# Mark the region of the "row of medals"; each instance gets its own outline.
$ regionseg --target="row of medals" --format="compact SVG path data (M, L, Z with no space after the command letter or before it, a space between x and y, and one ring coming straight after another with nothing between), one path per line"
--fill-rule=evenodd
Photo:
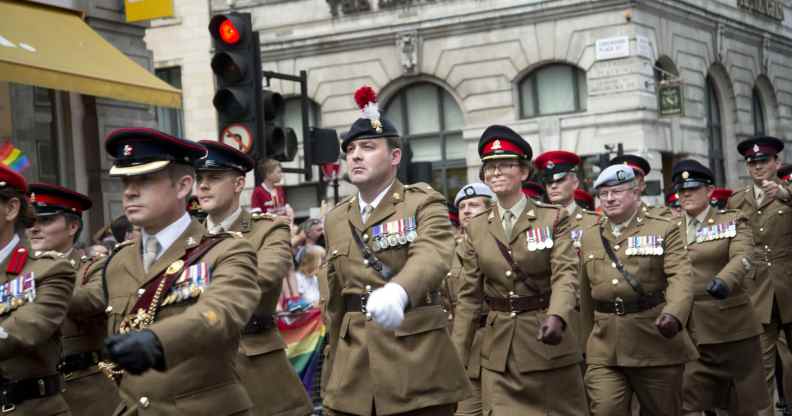
M532 228L526 231L527 249L530 251L534 251L548 249L552 248L554 244L550 227L535 227L537 228Z
M0 305L0 315L10 312L20 307L29 302L33 302L31 294L26 293L24 296L14 297L9 300L4 300Z
M696 233L696 241L710 241L723 238L732 238L736 236L736 223L730 222L731 223L717 224L699 229Z
M628 239L628 246L625 251L625 255L662 255L664 251L662 245L663 238L658 236L652 235L650 236L633 236Z
M414 221L411 217L385 224L381 224L373 227L371 231L373 240L372 247L375 252L387 249L393 247L402 246L412 242L417 238L417 233L414 226ZM395 231L385 234L385 229L391 229ZM408 225L405 227L405 222Z

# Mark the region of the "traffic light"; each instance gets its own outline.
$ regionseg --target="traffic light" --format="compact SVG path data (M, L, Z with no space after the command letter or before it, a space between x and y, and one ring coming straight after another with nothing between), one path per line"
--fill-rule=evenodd
M291 128L283 126L279 126L275 124L276 118L284 112L284 101L281 94L266 90L262 92L262 99L261 103L264 119L264 135L262 152L258 153L259 157L263 157L275 159L282 162L292 161L296 155L297 151L297 139L296 134Z
M263 126L260 114L262 114L262 72L258 33L252 30L251 16L249 13L229 13L214 16L210 21L209 28L215 51L211 61L211 66L216 78L216 92L213 99L213 104L217 112L220 141L227 143L254 157L263 149L258 149Z

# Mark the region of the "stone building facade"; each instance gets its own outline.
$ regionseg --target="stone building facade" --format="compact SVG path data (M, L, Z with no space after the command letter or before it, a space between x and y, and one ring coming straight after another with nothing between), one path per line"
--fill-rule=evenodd
M211 102L213 91L209 64L211 43L206 29L210 14L232 10L251 13L262 42L264 69L293 74L308 70L309 95L316 107L318 125L343 132L359 114L351 95L358 86L369 84L380 92L380 104L412 145L413 161L432 162L433 185L451 197L466 181L477 180L480 163L477 156L477 140L485 127L494 123L510 125L531 143L535 154L552 149L566 149L585 156L589 180L597 173L592 163L608 146L647 157L652 166L648 198L659 201L670 179L670 167L678 158L693 157L710 164L722 185L738 187L746 175L735 146L739 140L762 131L792 143L792 3L780 0L385 0L176 0L177 18L153 24L145 40L154 53L155 66L183 64L184 114L187 137L216 137ZM681 85L683 114L660 116L657 89L662 85ZM273 81L271 87L287 96L297 93L295 84ZM291 174L287 184L297 185L300 179ZM786 149L787 160L792 161L792 149Z

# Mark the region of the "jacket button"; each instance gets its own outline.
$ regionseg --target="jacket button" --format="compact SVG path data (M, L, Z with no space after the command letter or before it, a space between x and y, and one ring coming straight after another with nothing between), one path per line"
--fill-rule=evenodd
M620 251L620 244L619 246L618 244L613 247L613 248L618 251L619 249Z
M764 232L764 228L760 228L759 230L760 232Z
M364 234L362 237L364 241L368 241L369 237L367 234Z
M762 211L760 210L759 210L756 212L760 215L762 215Z
M507 270L505 273L506 278L507 277L511 277L512 273L512 271L511 270Z
M143 408L147 408L150 406L150 402L149 398L144 396L139 399L139 403Z

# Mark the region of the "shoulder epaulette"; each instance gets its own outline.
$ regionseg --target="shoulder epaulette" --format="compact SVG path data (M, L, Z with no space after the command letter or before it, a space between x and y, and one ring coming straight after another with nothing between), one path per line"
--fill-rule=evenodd
M217 233L208 235L203 238L210 238L208 237L215 238L219 237L222 238L235 238L240 239L244 238L244 234L238 231L224 231Z
M434 191L434 190L429 184L422 182L406 185L403 186L405 191L416 191L420 192L425 193L429 191Z
M267 219L265 220L273 220L275 219L275 215L270 213L252 212L254 213L251 213L251 218L255 221Z
M35 251L31 253L30 254L32 258L39 258L37 259L44 258L57 259L65 257L63 253L53 250L49 250L45 251Z
M353 199L356 195L353 194L345 197L340 200L333 208L328 211L328 213L335 211L338 208L342 206L352 202Z
M649 212L644 212L644 217L649 219L658 220L665 222L671 222L671 219L667 217L659 215Z
M539 207L546 208L550 208L559 209L563 208L561 205L557 204L546 203L546 202L534 200L535 205Z
M600 212L585 209L581 209L582 212L586 214L591 215L598 217L602 215Z
M122 249L123 248L131 245L134 244L134 240L125 240L125 241L118 243L113 247L113 252L116 252Z
M476 218L478 217L489 213L492 212L492 208L490 207L474 215L471 219Z

